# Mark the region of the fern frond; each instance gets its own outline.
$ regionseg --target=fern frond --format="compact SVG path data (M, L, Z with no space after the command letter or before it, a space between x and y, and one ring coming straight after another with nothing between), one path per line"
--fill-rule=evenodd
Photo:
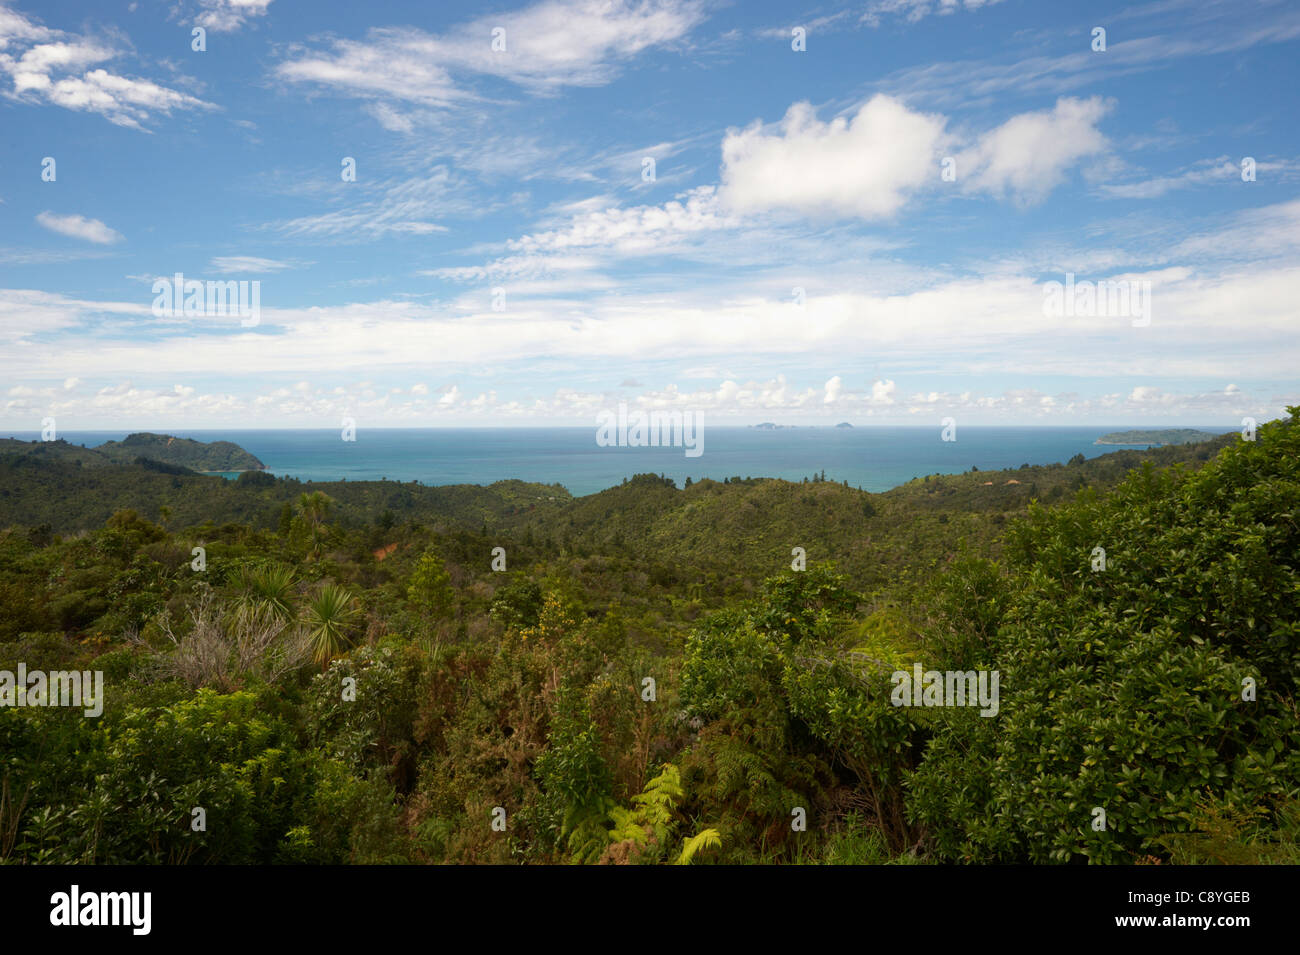
M699 852L714 848L721 848L721 836L717 830L710 828L704 830L687 840L675 864L688 866Z

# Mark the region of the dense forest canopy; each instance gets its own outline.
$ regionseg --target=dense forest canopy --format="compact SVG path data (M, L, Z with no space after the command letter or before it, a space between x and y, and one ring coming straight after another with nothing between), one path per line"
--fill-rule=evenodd
M587 497L524 482L438 488L392 482L304 483L252 472L235 481L166 471L158 458L88 467L74 455L0 454L0 670L102 671L103 715L62 707L0 707L0 861L13 862L1012 862L1297 861L1300 780L1295 683L1300 665L1300 432L1293 417L1202 444L1123 452L1058 465L921 478L881 495L826 480L703 479L683 488L652 474ZM995 717L966 706L895 706L898 674L924 671L998 673L1001 697Z
M1195 429L1139 429L1107 433L1096 440L1096 445L1149 445L1154 446L1203 442L1214 439L1215 434Z

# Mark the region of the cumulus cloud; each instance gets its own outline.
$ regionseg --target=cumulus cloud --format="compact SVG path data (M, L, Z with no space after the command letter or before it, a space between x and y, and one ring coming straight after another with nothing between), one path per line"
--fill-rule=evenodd
M70 110L97 113L116 125L138 129L158 114L169 115L173 110L213 108L211 103L150 81L113 73L104 68L86 69L92 65L119 58L119 51L105 42L44 27L14 10L0 6L0 72L12 80L11 98L28 103L47 102Z
M727 206L740 212L785 209L816 216L856 216L866 219L888 218L898 211L910 193L935 177L935 157L946 126L943 118L913 111L894 98L880 94L861 106L854 118L841 117L822 123L809 103L793 104L774 131L756 124L744 130L728 132L722 143L722 196Z
M1111 110L1111 105L1099 97L1087 99L1061 98L1053 109L1017 115L981 137L975 146L957 156L957 175L967 191L986 192L998 197L1010 196L1023 205L1040 201L1063 180L1066 171L1084 159L1104 152L1109 146L1096 124Z

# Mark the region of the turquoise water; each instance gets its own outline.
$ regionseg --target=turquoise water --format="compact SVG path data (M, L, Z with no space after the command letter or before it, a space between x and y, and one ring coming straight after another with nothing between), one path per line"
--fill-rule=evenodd
M705 427L702 456L687 458L682 448L626 448L597 446L594 428L359 429L354 442L342 442L339 430L179 430L171 433L201 441L231 440L261 459L271 473L314 481L389 479L427 484L485 484L506 479L563 484L573 495L589 494L617 484L635 473L652 472L674 478L680 487L686 478L777 477L796 481L824 470L828 479L879 492L926 474L998 469L1066 461L1078 452L1089 458L1120 449L1092 443L1100 436L1120 427L959 427L956 442L943 442L939 426L929 427L805 427L765 430L731 427ZM74 444L94 445L124 438L130 431L67 432L58 435ZM34 441L40 434L14 432L8 436ZM1207 425L1204 430L1217 433L1232 429Z

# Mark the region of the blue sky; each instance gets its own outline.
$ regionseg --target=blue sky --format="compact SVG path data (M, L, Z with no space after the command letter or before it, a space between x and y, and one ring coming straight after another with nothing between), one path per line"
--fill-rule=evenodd
M847 4L626 0L551 0L534 4L220 0L0 3L0 427L31 432L52 416L61 430L292 427L474 425L587 424L616 404L695 411L714 423L930 424L1223 423L1275 417L1300 400L1300 4L1165 0L1145 4L880 0ZM155 309L154 281L180 273L190 280L260 282L257 324L224 314L169 314ZM1149 288L1148 322L1122 314L1049 314L1045 289L1073 279Z

